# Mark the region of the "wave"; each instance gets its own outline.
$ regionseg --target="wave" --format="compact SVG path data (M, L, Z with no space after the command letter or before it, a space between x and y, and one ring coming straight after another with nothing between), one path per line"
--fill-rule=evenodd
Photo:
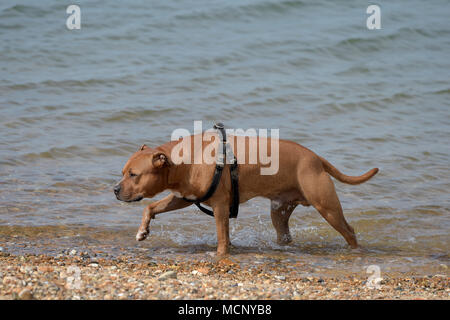
M432 92L432 94L442 95L446 95L450 94L450 88L446 88L448 89L444 89Z
M180 14L176 14L175 18L179 20L199 21L200 20L235 20L244 17L261 17L270 15L270 16L282 14L301 7L305 5L305 1L298 1L293 0L289 1L270 1L248 4L241 4L236 7L232 6L217 8L210 10L198 10L191 12Z
M29 5L25 5L17 4L10 7L7 7L0 10L0 17L4 18L13 15L19 16L24 15L28 17L42 17L46 15L47 14L52 12L52 10L46 10L41 7L46 7L44 6L40 7Z
M354 54L356 52L364 53L383 52L394 49L401 48L411 48L417 45L421 38L427 41L430 39L439 38L450 33L448 30L441 29L437 30L427 30L416 28L401 28L389 34L379 32L376 36L352 37L340 40L333 44L304 49L305 52L312 54L334 55L349 59L353 56L350 53Z
M25 90L34 89L42 87L64 88L85 87L91 88L91 86L102 85L120 84L121 85L133 85L135 80L131 80L131 75L125 75L125 76L114 78L94 78L83 80L48 80L36 82L32 82L3 86L3 88L11 90Z
M0 30L10 29L11 30L17 30L22 29L26 26L25 25L19 24L0 24ZM1 14L0 16L1 18Z
M317 106L319 114L326 116L355 112L357 110L364 110L372 112L379 112L391 108L388 106L396 105L410 101L417 98L416 96L410 94L399 92L401 93L397 93L375 99L363 99L356 101L340 103L336 102L331 102L318 104Z
M27 153L22 156L18 159L26 161L31 161L39 159L49 159L66 158L70 158L74 156L78 156L81 154L82 148L77 146L68 146L70 147L57 148L59 147L54 147L42 152L34 153Z
M89 159L101 157L122 156L129 156L130 154L131 147L97 147L82 147L73 145L66 147L53 147L41 152L31 152L16 156L12 159L5 158L0 161L0 164L7 166L23 166L28 163L36 164L36 161L43 160L55 160L79 158L85 159Z
M140 108L132 110L123 110L115 112L112 114L101 118L101 121L108 122L120 122L141 119L147 117L157 117L164 116L180 112L185 112L189 110L185 109L186 108L166 107L163 108L158 108L152 109L144 108Z

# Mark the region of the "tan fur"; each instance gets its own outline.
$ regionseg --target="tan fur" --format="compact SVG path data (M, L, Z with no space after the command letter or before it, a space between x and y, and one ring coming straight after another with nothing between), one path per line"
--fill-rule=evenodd
M278 243L285 244L291 241L288 222L291 214L297 205L314 206L329 224L338 231L352 248L357 248L357 242L353 228L346 221L330 175L344 183L357 184L365 182L378 172L377 167L358 177L347 176L343 174L323 158L318 156L310 150L292 141L279 140L279 171L273 175L260 175L261 163L249 164L248 151L251 139L267 139L256 137L245 137L246 164L239 164L239 194L241 203L258 196L271 199L271 218L277 233ZM141 225L136 236L137 240L143 240L148 236L150 220L158 214L186 207L192 204L179 197L200 198L209 188L216 164L183 164L175 165L170 158L172 149L179 141L173 141L152 149L144 145L128 161L123 169L123 179L119 182L120 190L116 197L124 202L150 198L167 189L173 192L163 199L149 204L144 211ZM226 166L216 192L204 203L213 208L215 217L218 243L217 254L222 257L229 252L229 209L231 198L231 187L229 175L229 166ZM211 143L217 143L217 138L212 141L204 141L199 147L203 149ZM193 155L194 147L194 136L191 136ZM236 146L236 137L230 136L229 141L233 138ZM235 154L239 158L238 150L234 149ZM270 137L266 143L270 148ZM130 173L137 175L131 178Z

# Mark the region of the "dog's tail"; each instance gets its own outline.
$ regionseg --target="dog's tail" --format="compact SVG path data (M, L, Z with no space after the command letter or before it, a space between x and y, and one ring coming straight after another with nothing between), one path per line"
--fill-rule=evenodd
M341 182L349 184L354 185L360 184L365 182L374 176L379 170L378 168L374 168L372 169L360 176L349 176L342 173L330 163L325 159L321 157L319 157L321 161L326 172Z

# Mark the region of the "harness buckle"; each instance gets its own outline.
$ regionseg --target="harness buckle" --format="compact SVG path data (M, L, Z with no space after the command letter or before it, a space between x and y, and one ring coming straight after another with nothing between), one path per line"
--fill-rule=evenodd
M229 143L227 141L226 146L226 158L229 164L235 164L237 161L236 157L235 157L231 147Z
M225 165L225 155L223 153L219 153L216 159L216 166L223 168Z

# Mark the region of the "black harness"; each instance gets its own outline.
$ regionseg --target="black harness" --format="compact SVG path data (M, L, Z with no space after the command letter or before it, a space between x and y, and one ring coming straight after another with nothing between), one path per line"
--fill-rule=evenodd
M223 169L224 169L226 163L226 159L233 159L230 161L230 174L231 184L232 202L230 208L230 218L237 218L239 207L238 171L238 167L237 160L231 149L230 145L227 142L225 129L223 123L218 123L214 125L214 129L218 130L222 139L219 143L218 154L216 158L216 165L214 175L210 186L205 195L198 199L194 200L183 197L184 201L192 202L203 212L211 216L214 216L214 212L200 205L201 203L207 200L212 196L216 190L221 178Z

